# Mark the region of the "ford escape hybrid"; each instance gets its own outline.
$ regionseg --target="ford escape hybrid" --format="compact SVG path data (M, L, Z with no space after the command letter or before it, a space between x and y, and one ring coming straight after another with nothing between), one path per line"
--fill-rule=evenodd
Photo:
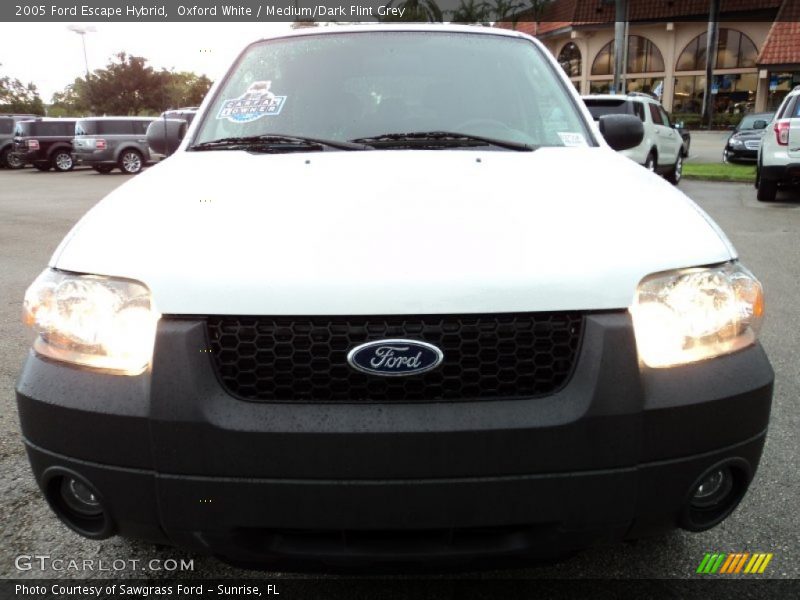
M188 131L184 121L165 119L147 138L156 153L177 146L171 157L113 191L76 224L26 294L23 315L37 336L16 388L22 429L34 475L52 509L72 530L94 539L117 534L186 547L236 563L332 566L508 560L562 554L585 546L641 537L677 527L697 531L713 527L735 510L754 476L766 436L774 376L757 336L763 313L762 288L717 226L676 188L615 152L641 142L641 121L630 115L605 115L596 124L556 62L537 41L520 33L456 26L376 26L299 32L250 44L208 96Z

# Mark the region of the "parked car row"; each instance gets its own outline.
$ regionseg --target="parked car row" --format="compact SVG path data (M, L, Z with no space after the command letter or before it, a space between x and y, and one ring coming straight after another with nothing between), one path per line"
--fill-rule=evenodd
M0 116L0 167L19 168L29 164L42 171L70 171L78 164L89 166L99 173L109 173L116 168L127 174L138 174L145 166L154 162L161 157L151 152L147 142L147 130L155 121L180 119L189 124L196 112L196 106L164 112L159 118L147 117L90 117L77 119L61 118L43 118L32 115L18 115Z

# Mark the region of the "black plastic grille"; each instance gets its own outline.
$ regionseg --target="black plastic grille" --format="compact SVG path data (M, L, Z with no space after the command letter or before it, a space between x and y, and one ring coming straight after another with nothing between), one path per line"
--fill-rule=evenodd
M213 362L221 382L229 393L247 400L349 402L469 400L492 398L527 397L551 394L564 385L572 372L581 338L583 319L581 314L561 312L481 315L379 316L349 317L209 317L207 323ZM362 343L387 338L401 338L421 340L438 346L445 354L442 363L433 371L402 377L385 377L358 372L348 365L346 357L349 350Z

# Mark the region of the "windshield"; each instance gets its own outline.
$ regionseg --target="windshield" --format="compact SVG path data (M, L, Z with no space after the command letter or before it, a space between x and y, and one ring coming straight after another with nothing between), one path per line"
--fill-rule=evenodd
M768 122L771 120L772 114L751 114L753 115L748 115L743 118L738 126L738 130L749 130L753 129L754 123L758 120L762 120Z
M451 132L539 146L595 145L576 105L538 48L526 40L493 35L438 32L367 32L307 36L260 42L249 47L215 96L193 142L197 144L221 139L277 134L335 141L348 141L394 133L429 132Z

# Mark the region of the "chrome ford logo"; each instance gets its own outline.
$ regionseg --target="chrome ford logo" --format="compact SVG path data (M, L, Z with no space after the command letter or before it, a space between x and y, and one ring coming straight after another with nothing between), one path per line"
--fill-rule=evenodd
M404 339L384 339L361 344L350 351L347 356L348 363L355 369L365 373L383 376L400 376L415 375L432 370L442 362L444 356L439 348L426 342Z

